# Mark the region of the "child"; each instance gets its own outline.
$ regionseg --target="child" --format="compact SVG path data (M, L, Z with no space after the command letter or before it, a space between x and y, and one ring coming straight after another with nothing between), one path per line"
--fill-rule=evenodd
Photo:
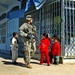
M60 52L60 45L58 41L58 38L55 34L52 38L54 42L51 49L51 55L52 55L54 60L54 64L59 64L59 60Z
M50 60L48 52L48 49L50 45L50 39L49 41L48 36L45 32L42 37L42 40L40 41L39 50L40 48L41 57L40 61L40 65L42 65L44 60L44 54L46 56L47 64L49 67L50 65Z
M13 38L11 40L11 45L12 57L12 62L13 64L17 64L16 59L17 61L18 55L18 45L17 41L18 35L15 31L13 34Z

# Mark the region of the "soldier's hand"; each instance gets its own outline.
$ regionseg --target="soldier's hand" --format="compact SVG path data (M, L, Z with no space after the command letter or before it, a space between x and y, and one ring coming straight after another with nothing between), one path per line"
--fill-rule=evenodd
M29 39L35 39L35 36L32 34L28 34L27 37Z
M27 37L29 39L31 39L32 35L31 37L31 34L28 34Z

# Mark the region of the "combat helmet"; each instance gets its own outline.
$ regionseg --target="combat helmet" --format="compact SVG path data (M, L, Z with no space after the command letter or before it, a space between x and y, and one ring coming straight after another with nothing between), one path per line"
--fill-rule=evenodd
M27 15L26 18L26 20L32 20L33 19L32 15Z

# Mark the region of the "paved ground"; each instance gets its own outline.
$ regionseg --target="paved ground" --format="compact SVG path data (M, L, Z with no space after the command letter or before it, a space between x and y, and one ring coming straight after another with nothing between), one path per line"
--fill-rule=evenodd
M49 67L45 65L45 64L41 66L40 64L39 66L39 61L35 60L31 60L31 65L34 67L31 69L29 69L23 66L24 64L22 63L24 63L22 58L20 58L16 61L20 64L16 65L12 65L11 61L9 56L4 54L5 55L1 54L0 55L0 75L75 75L75 64L67 64L63 65L61 64L57 66L53 65L49 66Z

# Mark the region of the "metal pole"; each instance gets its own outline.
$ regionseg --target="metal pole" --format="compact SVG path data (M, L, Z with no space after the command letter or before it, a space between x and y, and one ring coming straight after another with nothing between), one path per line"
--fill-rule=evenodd
M64 4L64 0L62 0L61 3L61 17L62 21L61 26L61 56L64 56L65 54L65 30L64 32L65 24L65 16L64 11L65 13L64 9L65 5Z

